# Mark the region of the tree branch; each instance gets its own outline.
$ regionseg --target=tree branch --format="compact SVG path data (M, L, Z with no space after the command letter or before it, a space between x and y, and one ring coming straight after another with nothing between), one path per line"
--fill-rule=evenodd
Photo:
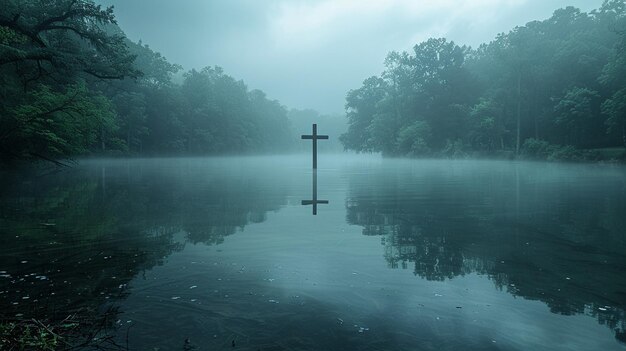
M47 46L43 40L38 36L38 33L28 29L22 26L18 23L18 19L22 16L19 14L15 14L12 20L7 20L1 17L0 18L0 26L6 27L27 37L37 44L41 47L45 47Z
M120 80L124 78L126 76L124 75L110 75L98 73L94 71L86 69L82 71L97 78L107 80L111 80L115 79Z
M0 59L0 66L16 62L27 61L45 61L53 63L53 56L51 53L43 52L40 50L37 52L21 53L15 49L12 53L8 54L5 52Z
M43 117L48 116L56 112L61 112L73 108L69 105L74 102L79 93L78 89L72 96L67 99L60 105L50 110L38 113L17 124L15 127L6 131L1 135L0 134L0 139L3 139L10 135L24 125L29 123L35 119Z

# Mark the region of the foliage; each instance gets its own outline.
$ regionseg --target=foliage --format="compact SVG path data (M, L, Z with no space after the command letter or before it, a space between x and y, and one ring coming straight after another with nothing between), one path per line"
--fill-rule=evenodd
M181 85L174 83L174 76L183 67L169 62L143 42L132 43L116 23L112 7L104 8L90 0L26 1L9 0L0 3L0 148L0 162L43 159L51 161L90 154L181 154L205 154L274 151L292 147L293 143L286 109L277 101L268 99L261 90L248 90L245 84L224 73L218 66L185 72Z
M0 345L7 347L15 347L20 350L27 350L31 349L38 350L56 350L60 342L58 334L54 333L50 328L42 323L25 321L26 322L10 322L0 324Z
M531 22L498 35L494 40L475 49L457 45L444 39L430 39L415 46L412 52L390 52L385 61L385 71L378 77L369 77L362 86L349 92L346 101L348 131L340 138L346 148L360 152L377 152L394 155L428 156L435 155L452 156L477 152L489 155L511 153L534 157L571 160L596 157L584 150L626 146L626 15L626 0L606 0L601 8L587 13L573 7L558 9L548 20ZM426 122L430 129L429 138L416 134L416 126ZM547 145L566 145L551 150Z
M522 154L527 157L531 158L540 159L547 159L554 151L555 147L546 141L532 138L528 138L524 143L522 149Z
M598 116L597 110L599 94L595 91L585 88L573 87L566 92L564 96L560 98L554 108L555 112L555 124L559 126L564 126L568 131L568 138L571 143L584 139L584 135L587 129L593 126L594 121L594 117Z
M560 161L596 161L602 158L602 154L595 150L580 150L571 145L555 145L543 140L531 138L524 141L522 148L522 155L527 158L539 160Z
M548 160L553 160L574 161L579 161L585 159L581 151L570 145L560 147L556 147L548 157Z
M416 156L427 155L431 152L428 146L428 141L432 134L431 129L427 122L423 121L417 121L412 124L400 130L398 137L397 146L400 153L409 156Z
M374 141L372 137L372 130L371 126L377 111L377 105L386 95L387 86L385 80L377 77L370 77L364 81L361 88L349 91L346 98L346 113L348 121L348 131L339 138L347 149L351 149L360 152L365 152L380 151L374 145Z
M187 111L181 120L186 127L184 131L185 137L186 149L193 153L219 153L274 150L286 146L288 139L288 130L287 111L276 101L268 100L263 92L258 90L249 91L243 82L225 74L220 67L206 67L200 71L192 70L185 74L185 80L181 88L184 103L184 107Z
M10 159L17 158L24 159L42 157L59 157L87 152L88 148L97 140L99 133L108 133L114 130L114 116L108 100L101 95L94 95L87 90L84 83L68 86L66 90L60 92L54 91L48 86L42 85L31 91L23 98L21 103L9 110L7 116L1 120L4 128L0 135L0 150L3 158ZM14 145L21 145L18 151Z
M412 51L388 53L383 74L366 79L361 87L348 91L346 98L347 127L339 139L345 149L361 152L379 152L386 155L463 157L478 153L489 155L541 153L535 157L561 157L573 160L587 154L584 150L626 147L626 0L606 0L599 9L586 13L574 7L559 9L547 20L531 22L515 28L474 49L438 37L415 45ZM132 43L117 26L112 8L104 8L90 0L6 0L0 4L0 162L41 159L51 160L99 153L162 154L214 154L263 152L292 149L296 142L293 136L302 122L279 103L213 66L184 73L181 84L173 82L181 67L170 62L142 42ZM555 153L540 149L532 139L544 141L551 145L569 145L577 151L565 150ZM331 131L345 129L330 118Z
M485 151L492 151L504 148L504 140L508 132L501 117L502 109L495 101L491 99L481 98L478 103L471 108L470 113L470 132L468 135L469 142L474 150Z
M34 319L11 319L0 323L0 349L15 350L39 350L44 351L86 349L107 349L118 350L123 348L113 341L112 331L107 320L112 314L111 309L102 316L95 316L84 313L80 315L76 314L71 314L63 320L53 321Z
M120 78L139 75L138 71L133 69L131 65L134 57L130 55L124 42L124 36L107 34L107 27L116 24L112 6L105 9L89 0L25 1L7 0L0 5L0 24L3 28L2 33L10 33L8 40L6 35L2 36L6 44L0 47L0 67L10 64L26 83L51 76L58 79L70 78L78 74L84 74L103 79ZM35 76L25 72L36 72Z
M606 120L609 132L617 130L617 131L622 133L623 144L626 148L626 88L622 88L614 93L613 95L602 104L602 110L608 117Z
M466 151L466 147L461 139L457 139L453 141L448 139L445 146L440 153L445 157L456 158L464 158L468 156Z

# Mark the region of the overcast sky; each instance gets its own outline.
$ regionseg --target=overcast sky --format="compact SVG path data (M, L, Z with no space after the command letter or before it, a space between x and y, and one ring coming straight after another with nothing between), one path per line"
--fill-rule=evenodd
M312 108L324 113L342 113L346 91L359 87L365 78L382 73L384 56L391 50L410 50L414 45L431 37L445 37L458 43L475 47L494 38L497 33L504 32L533 20L548 18L555 9L571 5L586 11L600 7L603 0L308 0L99 0L103 5L115 5L115 13L120 26L132 40L141 40L154 50L160 52L171 62L180 64L186 69L217 65L223 67L228 74L245 81L249 88L265 90L269 98L278 99L284 106L296 108Z

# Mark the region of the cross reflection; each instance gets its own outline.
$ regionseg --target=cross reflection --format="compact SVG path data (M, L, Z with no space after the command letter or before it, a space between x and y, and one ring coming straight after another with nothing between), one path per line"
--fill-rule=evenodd
M312 200L302 200L301 204L304 205L312 205L313 207L313 215L317 215L317 205L320 204L329 204L329 200L318 200L317 195L317 169L313 169L312 178L313 176L312 183L313 181L312 194Z

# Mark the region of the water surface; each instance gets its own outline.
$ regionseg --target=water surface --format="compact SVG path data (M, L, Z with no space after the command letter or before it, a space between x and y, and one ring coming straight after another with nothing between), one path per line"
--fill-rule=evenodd
M317 215L300 201L312 199L312 174L307 156L82 161L75 169L51 175L4 173L0 187L0 313L2 318L54 317L79 309L99 313L113 307L117 343L136 350L232 349L232 340L240 350L486 350L626 350L626 170L622 166L555 164L497 161L425 161L320 155L317 197L330 203L318 205Z

